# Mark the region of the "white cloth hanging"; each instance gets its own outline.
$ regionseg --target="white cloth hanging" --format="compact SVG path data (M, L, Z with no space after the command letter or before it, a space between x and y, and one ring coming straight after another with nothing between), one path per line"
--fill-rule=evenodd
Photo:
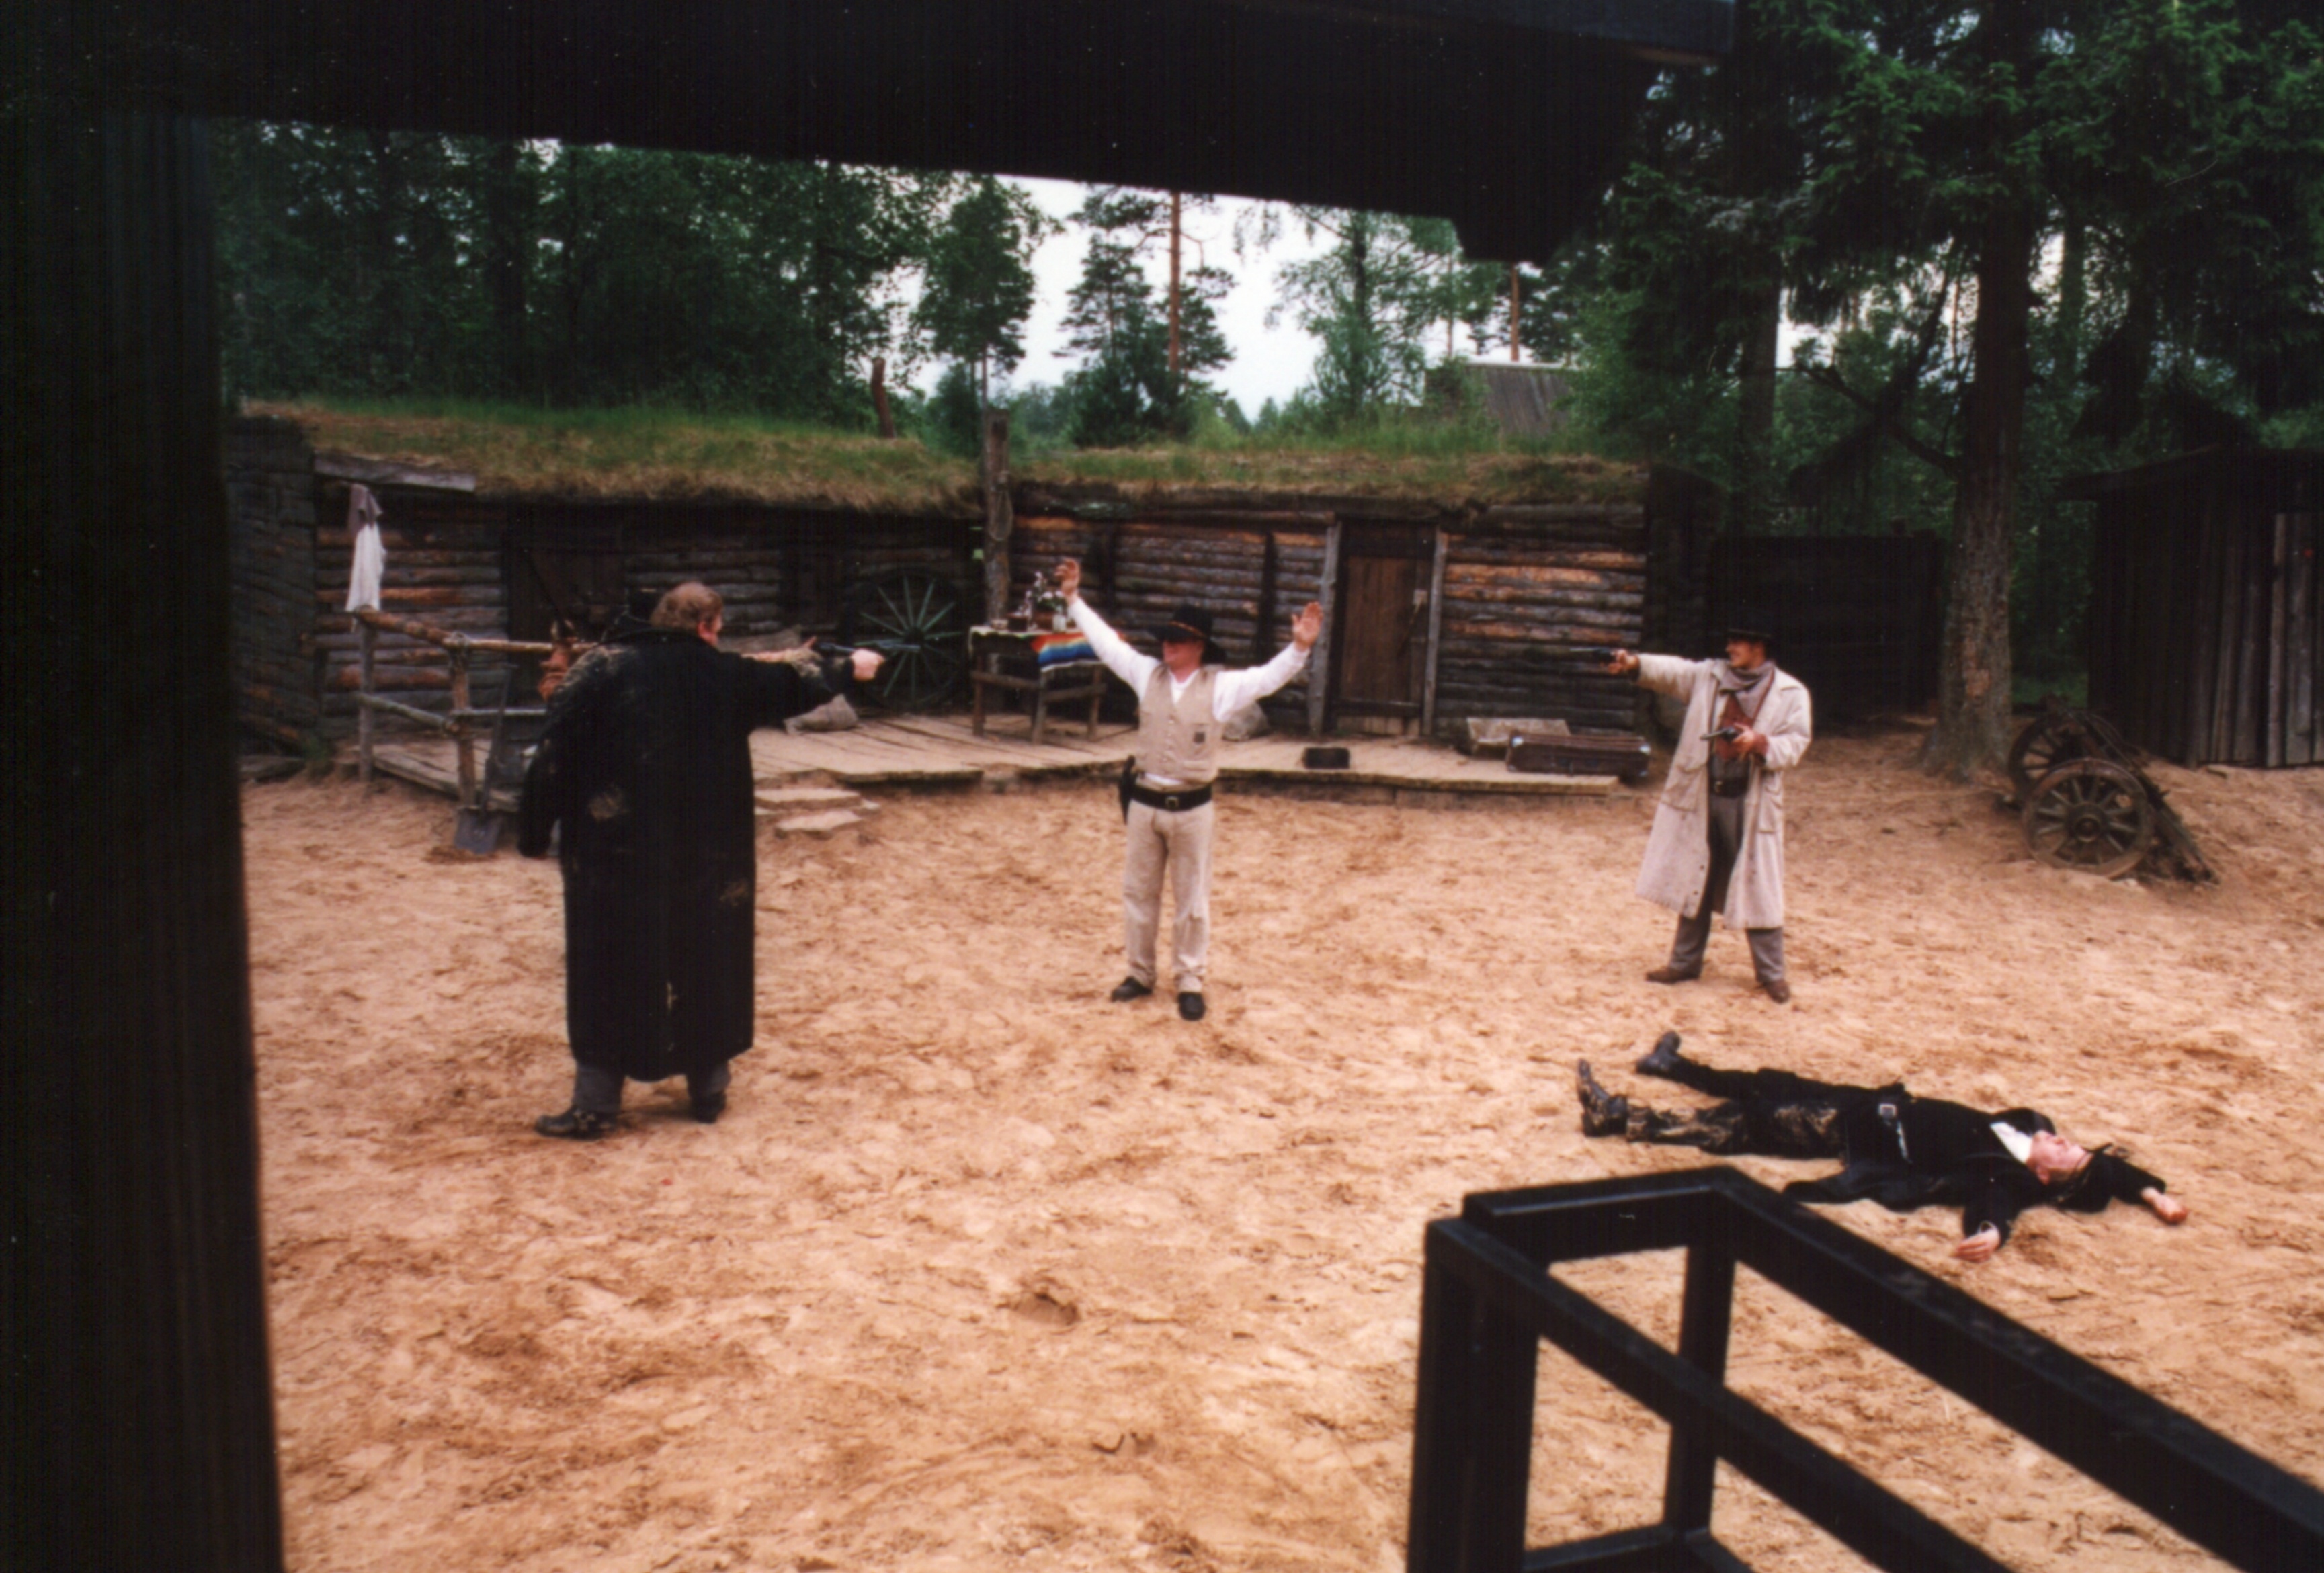
M348 528L353 537L353 553L349 590L345 611L378 610L384 568L384 552L379 524L382 514L375 498L366 486L358 483L349 486Z

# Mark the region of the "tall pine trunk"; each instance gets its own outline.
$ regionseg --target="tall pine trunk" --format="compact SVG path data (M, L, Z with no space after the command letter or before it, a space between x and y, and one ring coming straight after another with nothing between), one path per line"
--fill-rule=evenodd
M2034 223L2023 201L2000 201L1986 222L1977 269L1978 310L1972 335L1973 371L1966 399L1966 439L1949 552L1948 596L1941 648L1938 723L1925 746L1924 763L1959 777L2004 762L2010 741L2012 677L2009 603L2015 501L2023 459Z
M1766 258L1764 274L1754 281L1754 308L1746 328L1739 364L1738 419L1732 456L1734 486L1729 503L1729 523L1738 535L1762 534L1768 526L1774 505L1774 437L1783 294L1782 281L1773 258Z
M2015 167L2021 139L2019 93L2031 71L2034 17L2019 0L1992 0L1983 14L1974 41L1988 64L1978 171L1991 189L1976 238L1977 317L1972 330L1972 369L1964 405L1966 431L1948 559L1948 596L1941 642L1938 719L1923 753L1924 765L1959 778L2005 763L2009 743L2013 680L2009 604L2015 493L2022 467L2037 209L2029 172Z

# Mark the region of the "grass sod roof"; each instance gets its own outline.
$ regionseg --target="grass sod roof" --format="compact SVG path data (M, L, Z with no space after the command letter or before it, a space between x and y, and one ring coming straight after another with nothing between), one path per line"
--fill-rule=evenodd
M470 473L481 497L546 502L740 502L874 513L977 518L982 512L974 462L933 451L911 437L895 440L773 421L646 409L546 410L431 402L402 405L253 401L246 413L294 422L312 446L374 460ZM1644 497L1645 466L1483 443L1417 424L1342 444L1198 446L1047 452L1019 458L1012 467L1015 483L1064 498L1128 507L1299 506L1321 500L1370 499L1453 511L1473 505L1634 503Z

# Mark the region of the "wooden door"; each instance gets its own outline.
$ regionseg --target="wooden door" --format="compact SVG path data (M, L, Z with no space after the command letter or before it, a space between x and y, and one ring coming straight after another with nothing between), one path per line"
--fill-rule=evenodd
M1425 527L1351 528L1343 538L1336 608L1332 692L1334 718L1417 719L1422 713L1420 680L1425 666L1427 621L1427 571L1433 552L1434 532Z

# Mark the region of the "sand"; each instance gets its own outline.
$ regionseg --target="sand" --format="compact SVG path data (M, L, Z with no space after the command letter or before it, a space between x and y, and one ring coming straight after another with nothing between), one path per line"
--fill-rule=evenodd
M2194 1210L2175 1231L2140 1210L2032 1215L1991 1264L1953 1262L1956 1215L1854 1206L1831 1215L2313 1482L2324 1471L2324 771L2156 771L2224 877L2217 888L2098 880L2035 865L1990 788L1945 785L1911 768L1915 731L1823 739L1792 783L1791 1007L1756 995L1739 936L1716 934L1703 981L1653 988L1669 920L1631 896L1651 796L1433 811L1245 796L1222 799L1210 1019L1190 1026L1160 1000L1118 1007L1120 824L1102 785L894 798L865 832L767 844L760 891L760 1035L722 1124L693 1124L678 1084L633 1089L622 1130L595 1145L542 1141L528 1127L569 1090L555 866L453 852L444 800L308 780L250 788L244 802L273 1334L290 1567L297 1569L1394 1569L1403 1562L1423 1227L1471 1191L1689 1166L1688 1153L1582 1140L1571 1087L1577 1055L1628 1088L1629 1062L1670 1026L1703 1057L2049 1110L2075 1135L2123 1140ZM1746 1273L1731 1361L1737 1385L2016 1568L2137 1569L2202 1565L2186 1542ZM1531 1532L1536 1544L1650 1521L1658 1513L1664 1434L1652 1419L1549 1350L1544 1357ZM1739 1481L1723 1480L1718 1531L1763 1567L1846 1568L1848 1556ZM1676 1328L1674 1259L1597 1262L1568 1276L1666 1340ZM1801 1167L1743 1160L1773 1184Z

